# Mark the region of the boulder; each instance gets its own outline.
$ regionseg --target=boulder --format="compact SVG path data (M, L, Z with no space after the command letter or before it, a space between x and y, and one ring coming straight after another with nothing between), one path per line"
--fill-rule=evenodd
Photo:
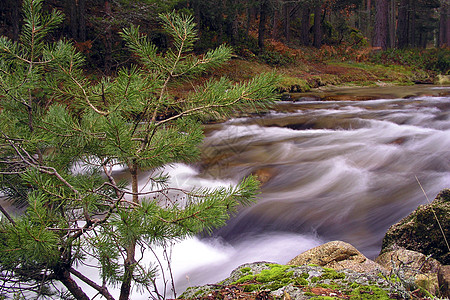
M402 248L395 250L386 252L377 257L375 261L386 269L390 272L396 272L399 270L407 276L410 277L416 276L418 274L437 274L438 270L440 269L441 265L438 261L421 253L414 251Z
M439 291L438 278L438 272L442 265L436 260L421 253L414 251L401 248L393 251L386 252L377 257L375 261L382 266L392 274L400 277L405 281L413 283L425 289L434 295Z
M450 235L450 204L450 189L443 189L430 204L420 206L409 215L396 224L390 227L384 237L382 244L381 254L401 248L416 251L434 258L444 265L450 264L450 253L447 239Z
M348 269L358 272L375 272L377 273L384 269L383 267L371 260L367 258L354 247L346 242L340 241L333 241L311 249L297 256L288 262L288 265L306 265L311 264L333 269L338 270Z
M440 295L441 297L450 298L450 265L446 265L441 267L438 273L438 282L440 289Z

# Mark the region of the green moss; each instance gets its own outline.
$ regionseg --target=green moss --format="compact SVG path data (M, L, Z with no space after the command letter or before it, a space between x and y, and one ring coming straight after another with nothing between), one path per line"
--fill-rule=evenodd
M359 287L360 285L357 283L352 283L348 286L352 289L355 289Z
M294 280L297 285L305 286L309 285L309 283L305 278L299 277Z
M261 271L261 273L257 274L255 279L259 282L265 283L275 281L280 281L284 279L285 278L291 278L293 275L293 271L287 272L285 271L291 268L291 266L279 265L275 264L274 264L267 265L271 268L270 269L266 269Z
M231 284L237 284L242 283L253 280L255 279L255 275L249 274L247 275L246 275L240 278L236 281L233 283Z
M281 91L288 92L306 92L310 90L311 88L306 81L306 80L296 77L289 76L285 75L283 75L279 83L279 87L278 87Z
M246 268L242 268L240 271L243 273L252 273L251 270L253 270L249 267L244 267Z
M256 284L249 284L244 286L244 292L246 292L250 293L255 291L259 291L261 286Z
M394 299L389 297L388 292L376 286L361 286L352 290L350 294L352 300L356 299L361 300L385 300Z
M317 295L311 292L304 292L304 295L307 296L315 296Z
M305 279L309 278L310 275L307 273L302 273L300 276L300 277Z
M317 296L310 299L319 300L329 300L340 299L336 297L324 296Z
M310 279L311 283L315 283L319 281L320 280L319 277L313 277Z
M338 273L336 270L328 268L324 268L322 269L326 272L319 278L324 279L343 279L345 278L345 274L343 273Z

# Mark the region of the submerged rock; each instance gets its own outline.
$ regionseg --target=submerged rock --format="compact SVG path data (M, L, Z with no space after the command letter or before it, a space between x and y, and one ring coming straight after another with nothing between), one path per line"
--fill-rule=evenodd
M450 189L443 189L430 204L419 206L416 210L396 224L389 228L383 240L381 254L401 248L416 251L433 258L445 265L450 265L450 253L448 243L448 239L450 231Z
M296 265L313 264L337 270L348 269L360 272L375 272L377 273L383 270L383 267L366 257L350 244L340 241L332 241L309 250L300 254L290 261L289 260L288 265Z

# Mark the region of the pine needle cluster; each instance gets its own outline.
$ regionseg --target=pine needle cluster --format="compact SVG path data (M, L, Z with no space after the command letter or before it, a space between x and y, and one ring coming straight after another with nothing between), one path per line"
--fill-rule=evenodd
M40 296L63 297L67 292L77 299L90 299L77 282L84 282L106 299L114 299L108 288L120 287L120 299L129 299L133 286L140 286L162 298L165 294L154 289L157 269L141 265L139 249L150 250L157 245L167 245L175 241L220 227L241 204L246 205L254 201L259 184L253 177L246 178L237 186L209 189L182 190L169 186L168 176L151 176L145 180L153 184L153 189L144 192L138 181L166 165L177 162L190 163L199 158L199 145L203 140L201 120L227 116L234 111L249 107L263 108L276 99L274 85L277 79L273 74L261 75L246 83L234 84L225 79L210 81L182 99L171 96L168 86L193 78L231 58L232 49L222 46L199 56L192 52L197 35L192 17L171 13L160 16L163 28L171 39L173 48L162 53L134 26L123 30L121 35L138 64L119 70L115 77L92 81L82 71L84 59L68 41L47 42L47 35L62 22L63 16L55 10L46 16L42 9L42 0L23 0L24 23L19 41L13 42L4 37L0 38L0 188L2 194L0 232L0 298L13 295L26 297L30 291ZM102 282L97 282L80 272L78 266L95 261ZM2 205L7 200L22 205L23 210L15 214L8 213ZM118 166L127 171L129 180L119 180L113 170ZM61 292L52 284L58 280L65 289Z

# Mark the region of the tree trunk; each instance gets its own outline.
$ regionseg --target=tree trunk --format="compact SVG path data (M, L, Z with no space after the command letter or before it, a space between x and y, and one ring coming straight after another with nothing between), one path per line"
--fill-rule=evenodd
M129 168L131 176L131 181L133 197L133 201L134 203L138 203L139 202L138 189L138 169L136 163L133 161Z
M119 299L120 300L129 300L129 297L131 293L131 288L133 276L134 271L136 263L135 256L135 250L136 244L135 242L130 245L127 246L126 249L127 256L124 263L124 275L122 283L121 288Z
M284 19L284 34L287 42L290 42L290 37L291 39L290 32L290 10L291 12L290 4L288 3L284 3L283 7Z
M364 34L368 37L373 35L371 35L371 30L370 30L372 22L371 9L372 7L371 0L367 0L366 7L366 12L367 16L366 23L366 34Z
M76 1L72 0L67 0L69 7L69 23L70 33L72 38L77 41L84 42L86 39L86 25L85 16L86 12L85 3L86 0L80 0Z
M266 25L268 10L268 0L262 0L260 6L260 18L258 32L258 45L261 51L264 49L264 41L265 37Z
M65 267L59 266L54 269L55 274L58 279L68 290L77 300L91 300L77 284L75 280L71 277L69 270L68 271Z
M439 47L448 46L446 47L450 46L450 19L448 16L450 12L450 5L447 0L441 5L440 12L439 34L438 45Z
M450 14L450 3L447 2L447 6L446 21L446 39L446 46L449 47L450 47Z
M314 34L314 41L313 46L317 48L320 48L322 45L322 38L321 17L322 9L320 4L317 4L314 8L314 30L313 28Z
M111 7L109 1L105 1L104 7L105 11L106 18L105 27L106 25L104 39L105 46L104 67L106 75L110 75L111 74L112 66L112 39L111 20L112 14Z
M379 47L383 50L387 50L388 32L388 15L389 11L388 6L388 0L377 0L376 3L375 29L375 34L373 46L375 47Z
M121 291L120 293L119 300L128 300L131 293L131 289L134 271L136 263L135 257L136 241L132 241L129 245L125 246L126 252L126 257L124 263L124 275L121 287ZM139 203L138 186L138 168L136 162L132 161L129 166L131 177L131 182L133 197L133 203Z
M302 10L301 29L301 41L302 45L307 46L311 45L310 44L310 16L311 12L309 7L308 6L304 6Z
M86 8L85 1L87 0L78 0L78 21L79 25L78 30L79 37L78 35L79 41L83 42L86 41L86 20L85 16L86 12Z
M416 1L412 1L410 6L409 21L409 31L408 29L409 37L409 45L414 47L417 46L416 39Z
M68 0L69 4L69 20L70 32L72 39L77 40L78 38L78 32L77 13L77 5L76 1L70 0Z
M398 36L397 43L397 47L401 49L407 47L408 45L408 16L409 0L401 0L400 5L398 11L398 19L397 38Z
M20 0L15 0L14 2L13 0L12 15L13 35L13 40L17 41L19 37L19 29L20 15L19 11L22 5Z
M393 48L395 47L396 35L396 14L397 16L396 8L396 4L395 6L396 1L394 0L388 0L390 1L389 16L389 43L388 47Z

